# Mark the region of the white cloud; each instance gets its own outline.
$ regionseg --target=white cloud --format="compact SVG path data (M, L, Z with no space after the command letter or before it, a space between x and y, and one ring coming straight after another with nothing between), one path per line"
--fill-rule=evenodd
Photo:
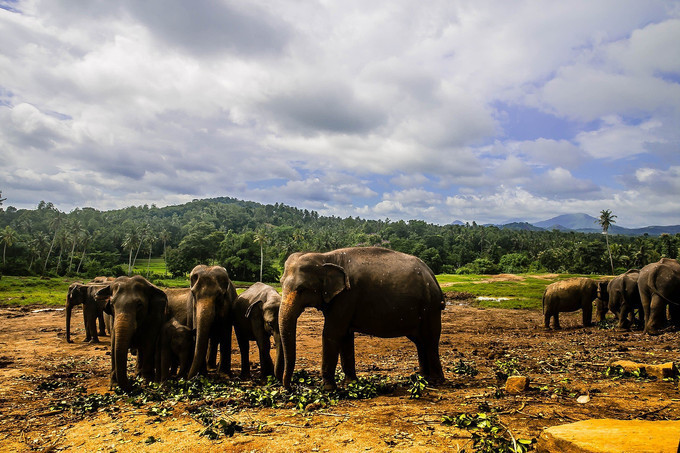
M33 208L40 199L56 202L63 210L86 204L102 208L148 203L164 204L221 195L319 208L323 213L417 218L446 223L454 217L482 221L533 214L539 219L600 202L623 210L618 218L637 217L635 204L643 195L651 200L662 199L663 184L652 184L642 169L652 169L655 180L672 184L675 173L657 169L659 160L671 168L679 167L680 57L675 48L680 34L678 2L605 0L546 4L537 9L534 2L433 1L423 5L405 1L318 3L257 0L249 3L128 1L23 0L12 4L21 14L0 9L0 180L9 204ZM537 122L529 140L502 129L497 105L540 110L565 122L562 131L544 130ZM607 161L598 180L592 178L593 159ZM669 212L667 201L657 204L659 217ZM626 191L609 186L616 176Z

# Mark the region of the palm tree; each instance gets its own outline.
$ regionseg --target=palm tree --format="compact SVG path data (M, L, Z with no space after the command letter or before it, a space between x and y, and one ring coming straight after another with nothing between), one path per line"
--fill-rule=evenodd
M131 231L125 235L122 246L124 250L129 250L128 273L128 275L131 275L133 266L132 261L132 253L136 246L139 240L136 231Z
M46 271L46 268L57 237L60 227L62 223L62 218L58 212L55 217L51 220L49 224L49 228L53 230L54 232L50 247L44 264L43 271L43 275Z
M165 270L164 275L167 276L167 271L166 252L166 248L167 242L170 238L170 234L167 230L163 229L159 234L159 238L163 243L163 252L164 266Z
M76 274L80 272L80 269L85 257L86 251L87 246L90 239L92 239L93 235L93 234L88 233L90 232L86 230L83 230L83 234L82 236L84 241L82 255L76 270Z
M262 282L263 274L263 246L267 239L266 233L264 229L260 229L259 231L255 233L254 238L254 243L259 243L260 247L260 270L259 281Z
M600 213L600 217L597 221L602 228L603 232L605 235L607 247L609 255L612 274L614 274L613 260L611 251L608 239L608 230L611 225L615 223L614 219L618 216L612 214L610 210L602 210Z
M74 255L77 242L81 239L84 231L81 223L77 218L71 222L70 229L72 236L72 244L69 263L67 273L71 272Z
M5 261L6 253L6 249L9 245L10 248L17 240L17 232L8 225L0 232L0 240L3 244L3 266L5 266L6 260Z
M149 277L150 273L150 261L153 248L153 244L155 243L156 239L156 237L151 234L149 234L148 239L148 252L149 250L147 265L147 278Z

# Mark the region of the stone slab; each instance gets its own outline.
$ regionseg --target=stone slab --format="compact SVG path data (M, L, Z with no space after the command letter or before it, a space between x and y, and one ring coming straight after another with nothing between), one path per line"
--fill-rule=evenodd
M680 453L680 421L615 420L611 419L591 419L564 425L555 426L544 430L540 436L536 446L536 451L547 453L610 453L614 452L627 453Z

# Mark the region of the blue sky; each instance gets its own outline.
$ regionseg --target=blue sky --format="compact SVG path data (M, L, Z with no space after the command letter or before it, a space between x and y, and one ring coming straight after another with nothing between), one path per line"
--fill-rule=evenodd
M43 199L66 211L85 206L106 209L145 204L172 205L200 198L227 196L267 203L280 202L328 215L421 220L442 224L456 220L501 223L511 220L539 221L561 214L583 212L596 217L603 208L613 211L620 226L680 225L680 1L382 1L368 2L212 1L0 0L0 186L6 205L32 209Z

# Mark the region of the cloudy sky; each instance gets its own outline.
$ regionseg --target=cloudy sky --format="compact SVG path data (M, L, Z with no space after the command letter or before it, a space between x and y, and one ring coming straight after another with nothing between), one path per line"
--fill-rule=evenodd
M479 222L540 221L560 214L584 212L597 217L602 209L612 210L619 226L680 225L680 1L458 1L356 0L330 1L250 0L246 1L126 0L0 0L0 189L8 207L34 208L40 200L51 201L63 212L88 205L103 210L142 204L173 205L199 198L227 196L267 203L279 202L329 215L422 220L442 224L458 220Z

